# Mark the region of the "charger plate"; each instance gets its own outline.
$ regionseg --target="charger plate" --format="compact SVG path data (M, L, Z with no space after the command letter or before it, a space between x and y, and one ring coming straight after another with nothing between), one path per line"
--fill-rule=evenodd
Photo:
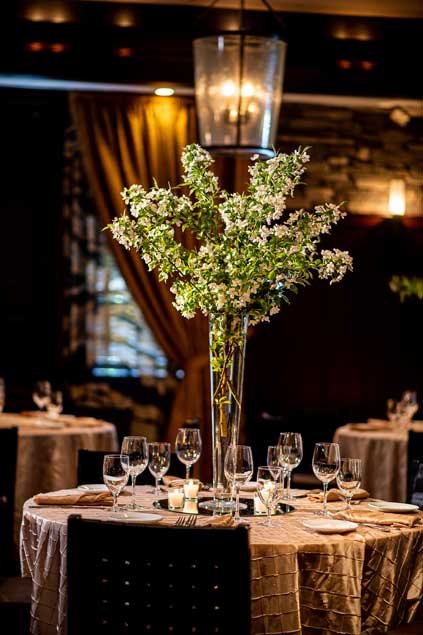
M190 514L215 515L216 513L212 506L214 500L211 496L210 498L200 498L198 502L203 503L201 510L198 509L198 505L193 501L188 501L189 505L183 509L169 509L168 504L168 499L159 499L153 503L154 507L158 509L165 510L179 514ZM267 514L254 514L254 500L247 498L240 498L240 502L244 507L240 506L240 516L248 516L263 517ZM277 506L273 515L281 515L292 512L296 509L290 505L283 503L279 503ZM210 508L203 504L209 502L210 500ZM226 511L221 513L227 513Z

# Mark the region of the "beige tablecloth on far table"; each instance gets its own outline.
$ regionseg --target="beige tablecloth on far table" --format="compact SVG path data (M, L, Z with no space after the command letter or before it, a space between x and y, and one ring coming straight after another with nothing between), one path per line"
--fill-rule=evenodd
M387 424L384 429L381 422L380 428L370 420L369 424L348 424L339 428L335 432L333 441L339 443L341 456L361 459L363 476L362 485L373 497L388 501L406 502L407 488L407 465L408 443L408 430L397 427L392 428ZM421 422L414 422L410 428L423 433L423 426ZM369 430L364 429L369 425Z
M412 620L423 597L423 523L411 528L392 529L389 533L363 526L348 534L321 535L307 529L301 524L321 505L300 499L294 503L297 511L277 518L278 526L269 528L258 525L261 519L251 518L250 542L252 571L252 635L377 635L398 624ZM106 519L111 512L95 509L35 509L25 505L21 535L21 558L23 575L32 575L33 583L31 633L39 635L64 635L66 631L66 578L67 516L73 512L88 518ZM146 493L147 487L137 487L138 502L152 510L154 497ZM174 524L177 515L160 511L166 524ZM344 503L329 503L331 510L340 510ZM198 517L197 525L206 524L211 517ZM359 509L366 509L367 503L360 503Z
M75 486L77 481L77 453L79 449L114 451L118 449L117 433L114 425L99 420L71 417L61 417L56 423L45 419L9 413L0 413L0 428L18 427L18 437L17 475L15 493L15 525L17 539L21 520L23 503L34 494Z

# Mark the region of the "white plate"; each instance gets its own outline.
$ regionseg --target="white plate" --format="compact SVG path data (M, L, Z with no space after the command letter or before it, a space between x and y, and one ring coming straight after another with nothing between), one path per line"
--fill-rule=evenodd
M249 481L240 487L240 490L243 491L248 492L252 492L256 491L257 487L257 482L253 481Z
M407 504L394 502L382 501L375 501L367 504L368 506L373 509L384 512L399 513L413 513L419 510L419 506L412 504Z
M120 522L141 523L153 524L161 521L163 517L157 514L144 513L140 512L118 512L117 514L113 513L108 516L108 520Z
M355 530L358 526L358 524L353 522L333 519L326 519L314 519L303 521L303 525L308 528L318 532L327 534L338 533L344 533Z
M83 490L84 492L97 493L102 493L108 491L106 485L102 484L85 484L78 486L77 490Z

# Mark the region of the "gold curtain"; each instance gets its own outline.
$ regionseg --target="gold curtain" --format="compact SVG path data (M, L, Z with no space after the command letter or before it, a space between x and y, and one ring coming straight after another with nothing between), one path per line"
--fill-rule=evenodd
M84 93L70 94L71 110L76 127L89 182L102 224L106 225L124 209L120 193L124 187L138 183L149 189L155 178L161 187L180 182L180 158L182 147L197 140L194 101L186 98L166 98L129 95L104 95ZM178 386L167 431L167 438L173 441L177 430L187 418L200 417L204 444L201 477L210 478L211 440L207 322L202 316L186 321L172 306L173 297L166 285L159 282L156 273L149 273L137 252L125 250L106 232L114 255L133 297L139 305L158 342L170 360L185 371L185 376ZM182 240L190 247L190 237L183 235Z

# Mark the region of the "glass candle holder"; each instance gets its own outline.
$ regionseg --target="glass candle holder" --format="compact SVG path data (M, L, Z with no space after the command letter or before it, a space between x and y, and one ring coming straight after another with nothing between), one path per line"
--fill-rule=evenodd
M168 490L168 505L169 509L174 510L182 510L184 506L184 487L182 483L174 484L170 483Z
M184 491L185 499L190 500L198 500L198 494L200 487L200 481L197 479L189 479L184 481Z

